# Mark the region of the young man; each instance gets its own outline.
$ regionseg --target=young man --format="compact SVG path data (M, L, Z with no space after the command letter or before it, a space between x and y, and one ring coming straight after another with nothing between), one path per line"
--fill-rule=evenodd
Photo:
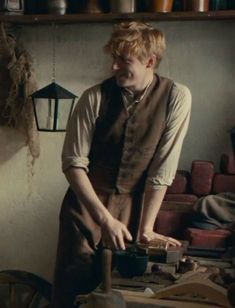
M92 291L100 283L100 250L105 246L114 249L125 249L125 242L135 240L146 242L158 239L170 245L181 245L177 240L154 232L154 223L168 186L173 182L184 137L186 133L190 116L191 96L187 88L168 79L158 76L153 72L160 62L165 49L165 40L163 34L149 25L138 22L123 22L115 28L108 43L105 47L105 51L112 56L112 77L85 91L75 109L68 125L62 156L64 173L70 185L62 206L60 218L60 230L54 288L54 308L62 307L71 308L75 295Z

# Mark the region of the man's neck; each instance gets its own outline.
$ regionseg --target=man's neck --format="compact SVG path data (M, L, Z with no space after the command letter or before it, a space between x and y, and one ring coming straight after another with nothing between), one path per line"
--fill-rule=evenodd
M147 77L144 83L143 81L143 84L141 86L137 87L130 87L125 88L126 90L127 91L132 94L135 98L138 97L140 97L144 92L148 86L152 83L153 79L153 75L151 75L148 79Z

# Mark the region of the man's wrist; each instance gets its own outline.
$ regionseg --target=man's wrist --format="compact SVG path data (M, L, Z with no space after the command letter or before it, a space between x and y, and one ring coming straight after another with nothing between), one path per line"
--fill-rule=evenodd
M141 227L139 232L141 235L151 232L153 232L153 227L147 226L143 226L145 227Z
M108 225L111 224L111 223L113 219L112 215L108 212L103 215L102 216L100 219L99 225L101 226L99 227L103 227Z

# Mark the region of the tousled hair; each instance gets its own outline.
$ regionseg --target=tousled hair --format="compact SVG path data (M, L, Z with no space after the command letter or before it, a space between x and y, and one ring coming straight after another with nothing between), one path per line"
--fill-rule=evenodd
M158 66L161 60L164 53L166 47L164 34L159 30L154 28L150 25L146 23L135 21L130 22L122 22L114 27L114 29L108 42L104 47L105 52L112 55L113 57L117 57L125 54L137 57L141 62L145 61L149 57L154 54L156 58L156 67Z

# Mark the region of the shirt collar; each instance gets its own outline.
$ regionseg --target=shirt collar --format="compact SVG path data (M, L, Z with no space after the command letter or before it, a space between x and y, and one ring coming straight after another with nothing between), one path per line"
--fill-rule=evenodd
M153 78L147 85L140 95L135 97L135 94L130 90L126 88L122 88L122 96L124 100L124 104L129 106L131 104L135 103L139 103L145 96L149 87L153 81Z

